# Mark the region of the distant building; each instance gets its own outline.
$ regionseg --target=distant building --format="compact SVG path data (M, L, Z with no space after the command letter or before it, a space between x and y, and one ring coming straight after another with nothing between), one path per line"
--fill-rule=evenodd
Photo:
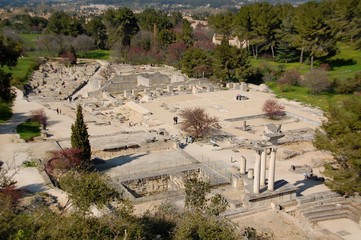
M237 36L232 36L230 37L229 38L229 45L234 46L236 46L238 48L247 48L249 44L249 41L245 39L242 41L241 42ZM220 45L224 37L223 35L218 34L214 34L212 40L212 42L216 45Z
M208 29L208 22L203 20L196 20L194 19L190 16L184 16L183 18L187 20L189 22L190 22L192 28L194 29L199 28Z

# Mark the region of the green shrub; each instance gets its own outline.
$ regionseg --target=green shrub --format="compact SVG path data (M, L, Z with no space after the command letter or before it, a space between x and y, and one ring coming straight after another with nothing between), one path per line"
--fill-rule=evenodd
M21 164L25 167L37 167L38 165L38 164L35 160L31 160L29 161L25 161Z

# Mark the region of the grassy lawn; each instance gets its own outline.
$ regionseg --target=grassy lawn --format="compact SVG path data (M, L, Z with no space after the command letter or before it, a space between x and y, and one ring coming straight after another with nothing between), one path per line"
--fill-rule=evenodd
M27 78L31 73L35 66L36 67L38 63L37 63L36 59L29 57L18 58L17 64L16 66L11 68L5 67L4 66L5 71L12 73L13 81L12 80L12 85L13 85L21 89L22 89L22 85L27 82Z
M340 101L345 100L353 96L354 95L346 95L326 93L315 95L309 94L307 89L303 87L295 86L290 87L287 91L282 91L277 87L275 82L271 82L273 83L267 83L277 96L277 97L284 98L296 101L305 103L313 106L318 107L324 111L327 111L330 104L334 104Z
M85 52L81 52L77 53L77 57L80 58L98 59L101 60L109 60L110 56L109 57L109 52L108 50L104 50L96 49L98 50L94 50Z
M25 140L26 141L30 141L35 137L40 136L40 123L36 121L33 121L29 120L17 126L17 132L20 136L20 138Z
M37 42L38 38L43 34L20 34L20 36L22 40L27 47L29 50L29 48L31 49L35 49L37 45Z
M269 67L272 69L277 70L281 68L285 70L293 69L297 69L299 72L303 74L311 70L309 65L301 64L299 62L289 63L281 63L273 61L269 59L265 59L261 58L255 59L252 57L249 58L251 66L263 68L264 67Z
M6 103L0 102L0 123L3 123L10 119L12 115L12 112L11 105Z
M338 43L339 52L335 56L326 61L331 65L332 69L328 74L331 80L334 79L347 80L347 78L352 78L356 73L361 71L361 51L356 50L344 43ZM304 103L321 108L323 110L327 110L329 105L346 99L351 97L353 95L346 95L326 93L315 95L309 94L306 88L297 86L291 87L286 91L282 91L277 87L275 82L267 83L277 96ZM266 67L276 70L281 68L286 69L297 69L302 75L310 71L310 66L308 65L297 63L280 63L274 62L268 59L257 59L251 58L250 61L251 65L255 67Z
M355 50L351 47L347 45L344 43L339 43L338 45L339 51L340 49L339 53L328 61L333 68L334 69L328 73L331 78L346 79L354 76L356 72L357 72L361 71L361 51L357 50Z

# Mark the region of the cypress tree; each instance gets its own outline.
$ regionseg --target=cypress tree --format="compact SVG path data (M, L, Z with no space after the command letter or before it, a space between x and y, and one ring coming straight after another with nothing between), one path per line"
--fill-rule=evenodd
M75 122L71 127L71 144L72 148L77 148L82 150L82 155L83 159L85 162L89 162L91 158L91 148L89 140L89 135L88 133L86 124L85 124L83 115L82 111L82 108L79 104L77 107L77 113Z

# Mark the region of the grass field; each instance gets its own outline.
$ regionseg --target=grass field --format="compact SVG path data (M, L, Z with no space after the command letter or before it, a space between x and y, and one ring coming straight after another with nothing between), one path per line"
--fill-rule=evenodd
M339 43L338 46L339 50L340 50L338 54L330 59L329 62L330 64L333 68L333 70L329 72L329 76L332 78L345 79L350 78L354 76L356 72L360 72L361 70L361 51L352 49L353 48L349 46L344 43Z
M327 72L330 80L339 79L345 81L349 78L352 78L356 73L361 71L361 51L356 50L344 43L339 43L338 46L339 52L327 61L333 69ZM275 82L269 82L267 83L277 96L280 97L301 102L315 106L327 111L329 105L352 97L352 95L345 95L329 93L326 93L315 95L310 94L306 88L297 86L290 87L287 91L282 91L276 86ZM251 65L255 67L263 67L265 66L277 70L281 68L285 69L297 69L301 74L305 74L311 70L309 65L297 63L277 63L267 59L250 59Z
M334 104L339 101L345 100L353 96L354 95L344 95L338 94L324 93L316 95L309 94L307 89L303 87L295 86L290 87L287 91L282 91L277 87L275 82L270 82L272 83L268 83L268 84L276 95L278 96L276 97L284 98L296 101L305 103L312 106L317 107L325 111L327 111L330 104Z
M24 83L28 82L27 81L28 76L31 74L32 70L33 69L37 66L38 62L37 60L32 57L23 57L18 59L17 64L16 66L11 68L5 67L4 66L5 71L12 73L12 85L13 85L21 89Z
M97 49L99 50L94 50L90 51L77 53L78 58L98 59L101 60L109 60L110 57L109 52L108 50L103 50Z
M26 141L30 141L35 137L40 136L40 123L36 121L31 121L29 120L17 126L17 132L20 136L20 138L25 140Z

